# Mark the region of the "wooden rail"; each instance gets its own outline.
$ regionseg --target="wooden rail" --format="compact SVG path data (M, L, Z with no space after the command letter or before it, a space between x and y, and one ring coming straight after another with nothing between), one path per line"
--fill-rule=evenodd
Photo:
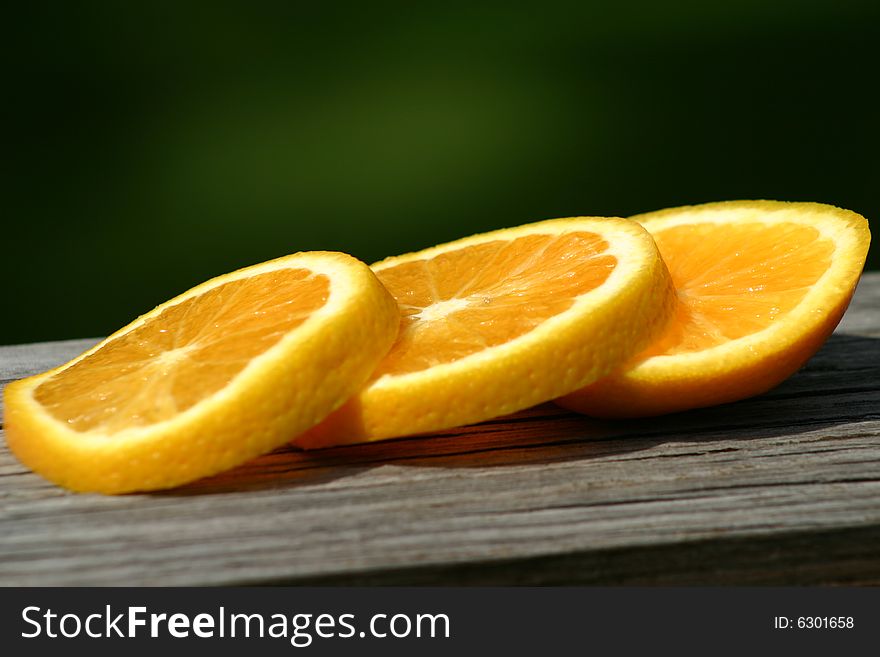
M286 447L230 472L170 492L109 497L66 493L23 468L0 441L0 585L410 584L557 584L880 583L880 274L865 274L852 306L834 336L800 373L766 395L734 404L643 421L599 422L545 405L517 415L430 436L306 453ZM95 341L80 340L0 348L0 383L40 371L67 360Z

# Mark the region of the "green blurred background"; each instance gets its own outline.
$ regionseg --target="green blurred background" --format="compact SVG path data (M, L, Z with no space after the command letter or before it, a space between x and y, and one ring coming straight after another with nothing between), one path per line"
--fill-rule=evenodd
M848 207L870 218L880 217L880 113L876 107L880 3L736 0L723 3L616 2L612 3L301 3L286 2L190 3L28 3L7 16L4 99L8 111L2 173L4 212L2 265L6 290L0 344L107 334L158 303L215 274L302 249L344 250L368 262L478 231L558 216L593 214L625 215L680 204L739 198L814 200ZM874 249L868 267L880 266Z

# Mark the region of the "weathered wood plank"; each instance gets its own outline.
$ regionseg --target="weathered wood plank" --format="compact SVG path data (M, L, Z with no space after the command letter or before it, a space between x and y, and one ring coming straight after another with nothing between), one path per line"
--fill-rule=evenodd
M230 472L171 492L110 498L66 493L23 469L4 447L0 452L0 584L438 583L880 583L880 367L880 274L866 276L839 331L804 370L767 395L735 404L644 421L599 422L545 405L515 416L431 436L307 453L284 448ZM11 378L49 367L79 352L86 342L0 348L0 377Z

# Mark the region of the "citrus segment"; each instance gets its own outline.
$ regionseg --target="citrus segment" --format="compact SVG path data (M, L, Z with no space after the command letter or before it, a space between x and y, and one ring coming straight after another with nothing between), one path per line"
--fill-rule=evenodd
M255 357L269 348L326 302L329 291L329 279L302 269L281 269L228 282L171 306L149 321L119 337L36 387L34 397L56 420L63 421L77 431L101 430L109 433L168 420L224 387Z
M769 390L802 366L830 335L849 303L865 261L870 238L866 220L855 213L821 204L760 201L741 201L678 208L634 217L651 232L665 261L678 294L673 317L660 337L614 374L557 401L566 408L602 417L640 416L666 413L736 400Z
M55 482L73 489L112 492L165 488L226 469L277 446L322 419L362 385L393 342L399 319L396 304L368 267L343 253L300 253L237 271L204 283L148 313L81 356L55 370L11 384L6 389L6 435L11 449L25 464Z
M400 305L401 325L397 340L361 392L322 423L294 441L298 446L315 447L403 436L475 422L511 412L551 399L608 373L653 338L671 311L673 294L668 275L651 238L637 223L620 219L578 218L547 221L479 235L377 263L372 268Z
M380 364L373 377L404 374L455 361L482 350L500 345L528 332L549 318L570 308L576 298L603 283L616 265L616 257L607 253L608 245L592 233L577 232L554 239L549 236L523 237L506 242L500 240L429 259L377 270L378 277L400 304L402 319L401 337ZM573 263L564 256L578 251L590 255ZM422 286L417 297L412 288Z

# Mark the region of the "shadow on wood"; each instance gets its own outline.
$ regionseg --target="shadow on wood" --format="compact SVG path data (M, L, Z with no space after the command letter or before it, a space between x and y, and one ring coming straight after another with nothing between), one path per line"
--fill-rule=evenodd
M571 413L549 404L475 425L438 432L430 435L304 452L297 448L286 446L228 472L156 495L200 495L259 489L283 488L323 483L385 465L420 467L472 468L540 465L554 462L629 455L669 442L693 443L693 452L732 451L730 447L713 446L714 441L747 440L779 437L880 418L880 339L835 334L805 368L775 389L759 397L730 404L654 418L623 421L601 421Z
M617 549L578 552L537 558L461 564L451 567L418 567L363 574L356 576L302 578L288 582L272 582L273 585L324 586L560 586L749 586L821 586L825 585L874 586L880 584L880 561L865 556L865 546L876 544L880 536L880 528L845 528L831 535L818 532L802 532L789 535L738 539L728 537L668 545L651 545Z

